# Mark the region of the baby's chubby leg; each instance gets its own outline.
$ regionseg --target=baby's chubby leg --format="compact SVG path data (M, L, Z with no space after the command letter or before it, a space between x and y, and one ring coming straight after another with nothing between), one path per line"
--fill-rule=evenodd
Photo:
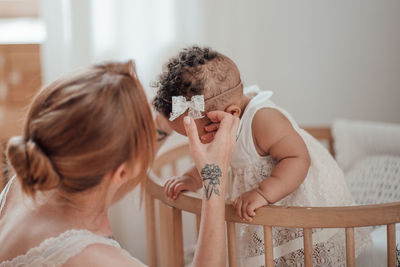
M188 171L186 172L181 176L179 177L174 177L168 180L167 181L164 185L164 191L167 197L173 200L176 200L178 196L181 191L188 191L195 192L202 187L202 183L201 178L195 166Z

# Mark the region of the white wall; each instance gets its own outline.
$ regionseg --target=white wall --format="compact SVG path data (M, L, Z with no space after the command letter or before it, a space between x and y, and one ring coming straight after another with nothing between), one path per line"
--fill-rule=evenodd
M329 124L337 117L394 122L400 122L400 109L397 103L400 99L400 2L396 0L353 0L349 1L309 0L305 1L225 0L167 0L163 1L123 0L93 0L89 1L65 0L56 1L41 0L48 9L49 31L44 56L47 60L44 70L46 80L53 79L70 68L106 59L117 59L136 58L140 77L151 95L149 84L156 77L162 63L181 47L195 43L211 46L233 58L238 65L247 84L257 83L264 89L275 90L275 101L287 109L303 124ZM70 11L57 12L62 4L70 7ZM68 46L64 41L67 31L71 31ZM61 19L68 12L72 17ZM65 25L70 19L71 25Z
M293 114L300 124L315 125L328 125L337 117L400 123L400 17L400 1L394 0L306 0L300 1L230 0L61 0L42 0L42 11L48 27L48 39L43 49L45 81L50 81L74 67L89 64L106 59L119 59L136 58L139 75L150 96L154 93L149 84L161 70L161 64L181 47L195 43L211 46L232 58L238 65L246 84L259 84L261 88L275 91L274 100ZM145 261L144 215L137 207L137 195L132 194L112 210L113 226L120 241L134 255Z
M328 124L338 117L395 122L400 122L400 36L400 2L395 0L391 1L358 0L346 1L342 0L336 1L255 1L226 1L205 1L206 10L204 18L207 36L203 42L218 48L234 59L240 67L244 79L248 84L257 83L264 89L275 90L275 101L290 111L301 124Z

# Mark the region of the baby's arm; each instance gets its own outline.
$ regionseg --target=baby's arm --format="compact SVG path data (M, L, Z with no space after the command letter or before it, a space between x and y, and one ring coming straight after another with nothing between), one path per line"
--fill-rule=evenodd
M274 203L282 199L297 189L307 176L311 161L307 148L303 140L285 116L277 110L269 109L262 109L256 113L252 124L253 132L258 148L267 155L270 155L279 162L272 171L270 177L259 184L259 188L262 192L269 203Z
M259 207L270 203L274 203L282 199L294 191L304 180L307 175L310 164L310 157L306 146L303 140L300 136L293 128L291 124L285 116L276 109L266 108L258 111L255 115L252 124L253 137L257 150L260 155L270 155L279 162L272 171L269 177L259 184L259 187L251 191L247 192L234 201L234 205L240 217L250 220L255 214L254 210Z
M202 187L202 183L200 175L198 172L196 167L194 165L194 167L190 169L181 176L179 177L175 177L167 181L164 185L164 191L167 196L168 197L174 200L176 200L178 196L179 193L184 190L195 192Z

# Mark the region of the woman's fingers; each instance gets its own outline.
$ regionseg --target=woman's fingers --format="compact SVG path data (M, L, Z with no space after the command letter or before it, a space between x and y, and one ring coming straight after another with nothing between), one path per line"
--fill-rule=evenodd
M220 123L223 119L227 117L232 116L231 114L223 111L215 110L217 111L211 111L206 114L209 119L213 122L216 123Z
M220 123L213 123L211 124L210 124L206 126L205 127L206 132L211 132L216 131L219 127Z
M199 148L201 144L200 140L198 136L198 133L196 125L194 122L193 118L189 117L191 116L188 116L184 117L184 125L187 136L189 140L189 145L193 151L197 151Z
M220 123L218 130L215 136L216 141L217 140L227 140L227 136L231 135L232 130L232 126L233 128L235 124L235 116L234 118L231 114L221 111L213 111L206 114L209 116L214 120L218 120ZM235 135L236 137L236 133L235 131Z
M209 143L214 139L216 132L209 132L211 133L207 133L202 136L201 137L201 141L204 143Z
M234 116L233 117L233 121L234 119L231 131L231 135L235 137L235 141L236 139L236 138L238 130L240 123L240 119L238 117Z

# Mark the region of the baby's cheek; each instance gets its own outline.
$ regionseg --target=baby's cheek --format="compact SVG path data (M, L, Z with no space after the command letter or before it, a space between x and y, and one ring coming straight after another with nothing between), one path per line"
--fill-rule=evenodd
M207 118L203 118L195 120L199 136L200 137L207 133L205 130L205 126L209 124L210 124L211 121Z
M184 128L183 121L184 120L180 118L182 117L178 117L178 118L171 122L172 121L168 121L169 126L176 132L182 135L186 136L186 132Z

